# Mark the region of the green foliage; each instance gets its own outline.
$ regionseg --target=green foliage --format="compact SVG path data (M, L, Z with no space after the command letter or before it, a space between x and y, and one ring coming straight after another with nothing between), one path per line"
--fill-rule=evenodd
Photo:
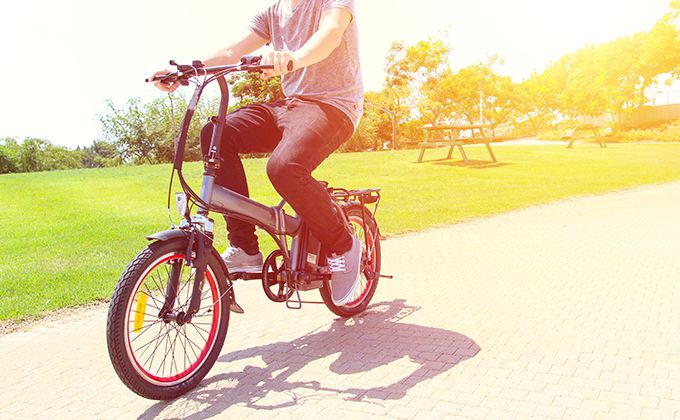
M550 92L555 90L550 86L551 80L545 74L541 75L534 73L531 77L520 83L515 86L515 96L514 108L516 115L515 129L520 131L522 136L531 136L535 135L542 129L548 126L552 121L554 117L552 110L555 108L552 96Z
M654 84L660 74L670 73L675 77L680 77L680 0L672 0L668 11L650 31L622 37L597 45L588 45L563 57L540 73L536 73L522 83L515 83L493 71L497 58L453 72L447 64L450 51L442 41L431 38L409 46L401 42L393 43L387 59L387 86L372 99L383 97L378 106L387 109L395 116L400 131L406 122L417 120L421 125L448 122L474 123L480 119L480 93L485 123L495 128L512 124L522 132L536 133L550 125L559 114L574 119L581 117L617 116L646 103L645 91Z
M377 111L373 109L368 109L365 113L352 137L344 144L340 147L340 151L347 152L365 151L374 150L379 150L382 146L377 135L379 129L378 124L379 119L375 114Z
M140 98L130 98L123 107L118 107L111 101L107 101L108 112L99 116L104 136L109 142L116 145L121 158L124 162L138 164L171 162L173 157L175 142L178 137L182 120L189 103L183 95L170 94L147 103L142 103ZM203 100L199 105L196 110L189 129L185 156L185 160L200 160L200 130L212 115L216 114L218 104L216 100Z
M229 80L231 86L230 91L232 96L237 99L237 103L233 108L239 108L254 103L261 103L279 100L284 98L280 77L276 77L265 79L258 73L234 73Z
M20 143L12 138L5 138L0 140L0 173L32 172L58 170L79 168L83 166L83 152L80 150L71 150L65 147L53 145L47 140L35 138L26 138Z
M565 55L534 80L544 84L544 92L553 99L543 104L568 116L597 116L608 114L618 115L625 110L633 109L642 106L648 101L644 93L661 73L677 73L680 68L680 31L676 22L678 10L673 10L659 20L652 30L618 38L612 41L596 45L588 45L573 53ZM670 7L677 7L676 1Z
M12 138L4 138L0 140L0 174L7 173L12 173L19 172L19 161L20 147L16 140Z
M611 138L606 141L610 142L645 142L649 141L660 142L677 142L680 137L680 121L677 121L657 128L639 129L635 129L616 132Z
M83 148L81 151L82 158L81 156L82 167L87 168L96 168L116 166L122 164L122 160L119 155L119 152L113 144L100 140L95 140L91 146Z
M407 46L402 42L394 42L391 47L388 54L386 69L387 77L386 81L388 86L397 87L412 87L421 85L434 78L446 70L448 66L448 57L450 53L450 47L441 40L433 38L420 41L413 45Z

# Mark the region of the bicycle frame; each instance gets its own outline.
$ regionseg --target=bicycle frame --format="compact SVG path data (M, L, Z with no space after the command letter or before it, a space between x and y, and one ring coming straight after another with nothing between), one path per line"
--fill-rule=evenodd
M213 247L213 220L209 218L209 212L214 211L258 226L269 234L283 254L287 271L304 280L307 287L295 289L304 290L321 287L322 280L331 276L324 274L315 276L305 271L308 242L311 234L299 216L289 216L283 209L287 201L283 200L277 205L270 207L216 184L216 175L221 161L220 156L221 137L226 123L229 101L229 88L224 76L234 71L257 71L267 67L259 66L248 57L243 59L241 65L223 66L205 68L197 61L191 66L177 66L181 73L193 71L192 76L205 74L206 78L203 83L197 82L182 123L174 154L173 171L177 172L183 191L198 208L196 216L190 216L188 206L179 230L188 236L187 263L196 268L191 301L185 316L186 323L198 311L202 284L207 263L207 254ZM208 152L204 159L204 170L200 193L196 194L185 180L182 171L185 147L190 124L204 87L214 80L218 82L221 97L218 115L212 118L213 131ZM379 189L352 191L329 188L329 192L336 202L348 202L352 197L362 204L375 203L374 214L380 199ZM172 308L178 279L172 270L169 280L167 294L170 301L165 303L164 308ZM248 276L229 273L226 266L232 301L235 305L232 282L238 278L247 279L262 278L255 275ZM322 260L322 253L317 246L318 258ZM291 246L289 250L287 237L292 237ZM236 304L236 311L243 311ZM208 80L208 74L214 75ZM302 303L298 296L297 303Z

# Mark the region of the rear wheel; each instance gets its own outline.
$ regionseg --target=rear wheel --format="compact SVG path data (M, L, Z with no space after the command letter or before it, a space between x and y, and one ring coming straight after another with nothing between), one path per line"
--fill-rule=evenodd
M109 353L114 368L121 379L131 390L146 398L164 400L180 396L197 385L214 364L221 350L226 335L229 318L229 296L225 273L214 255L209 254L204 280L201 285L200 309L189 321L184 318L190 302L194 280L195 270L185 265L188 242L184 237L167 241L153 243L138 254L123 273L117 285L109 307L107 330L107 338ZM169 277L174 272L179 275L177 294L173 308L163 313Z
M378 282L381 261L380 248L380 242L377 225L369 210L359 205L353 205L343 209L355 233L362 245L362 257L360 281L358 288L349 302L344 305L336 305L332 299L332 281L326 279L323 286L320 290L322 299L326 305L333 313L342 317L350 317L365 311L374 295Z

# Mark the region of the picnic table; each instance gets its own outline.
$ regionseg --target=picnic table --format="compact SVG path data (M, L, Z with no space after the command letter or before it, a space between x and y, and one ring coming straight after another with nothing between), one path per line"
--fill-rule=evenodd
M417 163L421 163L426 149L440 147L448 145L449 149L447 159L451 159L453 150L457 147L465 164L469 162L463 146L471 144L484 144L493 162L498 162L490 145L492 138L485 136L484 130L489 127L485 125L474 124L472 125L427 125L422 128L426 133L426 140L420 143L420 152ZM471 136L466 138L460 135L464 132L470 132Z
M590 131L593 133L601 148L607 148L604 136L600 135L599 127L591 124L583 124L567 130L563 138L565 140L570 140L566 148L572 148L574 143L576 139L576 133L579 131ZM605 130L605 135L609 134L610 130L609 131Z

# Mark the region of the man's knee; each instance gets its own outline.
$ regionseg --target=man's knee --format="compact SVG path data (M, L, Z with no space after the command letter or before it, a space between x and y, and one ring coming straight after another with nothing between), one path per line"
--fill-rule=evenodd
M267 163L267 174L272 184L279 192L288 190L289 188L298 185L310 176L311 176L308 170L298 163L287 161L282 159L278 159L274 156L272 156Z

